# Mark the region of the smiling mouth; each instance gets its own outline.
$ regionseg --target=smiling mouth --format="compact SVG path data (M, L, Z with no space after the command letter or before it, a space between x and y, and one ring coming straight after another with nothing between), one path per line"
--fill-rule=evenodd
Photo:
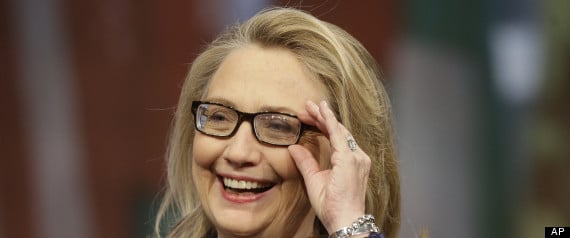
M251 193L256 194L265 192L271 189L275 184L271 183L266 183L251 181L239 180L231 178L223 177L219 177L222 182L224 189L229 192L242 194L245 193Z

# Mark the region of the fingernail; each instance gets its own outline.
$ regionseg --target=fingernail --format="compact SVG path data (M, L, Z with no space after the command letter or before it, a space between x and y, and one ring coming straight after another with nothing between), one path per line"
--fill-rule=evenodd
M330 109L327 102L324 100L323 99L322 103L324 107Z
M314 109L318 111L319 109L318 105L313 102L314 101L309 101L310 106Z

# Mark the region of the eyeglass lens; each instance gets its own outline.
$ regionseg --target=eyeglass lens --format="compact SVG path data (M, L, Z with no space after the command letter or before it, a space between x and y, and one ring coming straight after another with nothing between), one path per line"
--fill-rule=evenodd
M282 114L280 113L256 113L253 120L253 125L256 136L258 140L271 144L278 145L288 145L295 144L300 136L301 124L300 120L294 117ZM204 103L199 105L196 111L196 126L198 130L208 135L225 137L233 134L239 124L240 116L236 110L216 104L208 104Z

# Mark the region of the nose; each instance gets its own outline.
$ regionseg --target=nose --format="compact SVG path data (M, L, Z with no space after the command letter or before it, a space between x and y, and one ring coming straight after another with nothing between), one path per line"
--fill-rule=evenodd
M253 129L251 123L243 121L239 127L236 133L229 139L228 143L224 152L224 159L235 167L242 167L253 166L259 163L261 156L259 149L259 143L255 137L253 133Z

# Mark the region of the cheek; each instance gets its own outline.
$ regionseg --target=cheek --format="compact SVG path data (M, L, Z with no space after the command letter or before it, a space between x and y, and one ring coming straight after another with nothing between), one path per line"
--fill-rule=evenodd
M192 157L192 172L193 182L200 199L206 210L209 210L209 205L206 201L216 178L210 169L210 168L219 156L219 143L213 143L211 138L198 133L194 136Z
M299 180L301 177L300 173L299 173L295 164L286 147L283 149L279 149L270 153L266 153L265 156L271 167L284 182L289 182Z
M203 135L197 132L194 137L192 155L193 160L193 164L203 168L209 168L214 162L221 154L222 149L220 143L216 143L215 139L208 136Z
M280 202L275 204L278 208L279 213L284 215L275 217L274 224L287 224L282 232L289 233L293 233L292 227L299 227L301 222L302 222L307 214L312 209L306 192L306 188L302 177L298 171L296 166L293 160L287 152L287 156L278 163L274 163L273 167L275 170L283 180L280 193Z
M307 133L307 136L302 137L300 144L309 150L313 156L318 162L321 169L328 169L331 167L330 164L331 151L330 142L325 136L318 134L311 133L311 134Z

